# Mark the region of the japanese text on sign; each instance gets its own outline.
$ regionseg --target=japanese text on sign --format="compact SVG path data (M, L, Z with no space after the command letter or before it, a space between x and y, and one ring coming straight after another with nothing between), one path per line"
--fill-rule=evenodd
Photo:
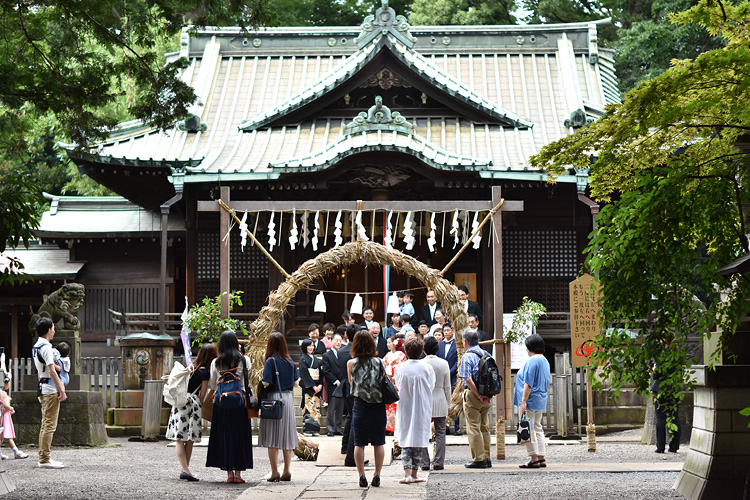
M586 274L569 284L571 315L571 338L572 366L585 366L588 362L588 358L595 349L594 340L601 330L599 314L599 303L600 295L597 280L590 275Z

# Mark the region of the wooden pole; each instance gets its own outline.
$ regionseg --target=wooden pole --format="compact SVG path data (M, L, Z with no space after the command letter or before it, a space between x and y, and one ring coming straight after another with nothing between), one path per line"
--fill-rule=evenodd
M596 452L596 440L593 405L593 391L590 378L591 374L590 368L586 367L586 383L587 405L587 436L588 452Z
M223 293L221 300L221 315L224 319L229 317L230 270L230 238L227 234L230 226L230 214L226 211L220 211L220 268L219 275L220 287L220 293ZM226 202L230 202L230 189L227 185L220 188L220 199ZM227 236L226 242L222 239Z
M489 235L492 240L492 253L493 267L492 265L494 327L492 335L495 342L502 341L503 337L503 315L504 311L503 292L502 249L502 212L497 210L492 219L492 230ZM495 398L496 412L496 459L505 460L505 450L504 433L498 435L497 428L505 428L505 422L510 416L510 383L510 366L509 347L504 342L496 345L495 353L496 361L503 371L504 391ZM503 205L500 186L492 186L492 204L496 210Z

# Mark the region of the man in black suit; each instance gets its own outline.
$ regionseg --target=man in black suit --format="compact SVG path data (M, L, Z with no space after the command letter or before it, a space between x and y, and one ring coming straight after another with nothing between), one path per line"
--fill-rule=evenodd
M354 443L351 426L354 399L350 392L350 386L347 371L347 363L351 357L351 351L352 341L342 347L337 353L339 368L344 377L341 390L343 400L347 410L347 416L342 439L341 454L347 454L343 465L351 467L356 466L354 459ZM348 338L353 339L355 334L358 329L358 325L349 325L346 330Z
M475 314L469 314L468 316L469 328L465 331L476 331L478 335L480 342L488 340L488 334L480 329L479 331L478 320ZM479 346L491 354L492 352L492 346L493 345L489 344Z
M435 311L441 306L438 302L434 291L430 290L426 293L426 297L428 304L424 306L420 309L419 321L426 321L429 327L433 325L437 322L434 317Z
M342 339L339 334L335 334L332 338L332 348L322 356L322 368L324 376L329 400L327 410L327 430L328 436L343 435L341 424L344 404L342 396L342 389L341 385L347 376L346 371L342 371L338 359L338 352L341 347Z
M359 326L363 328L369 330L372 325L377 325L379 335L381 332L381 327L379 323L374 320L374 309L370 306L365 306L362 313L364 320Z
M314 348L313 350L313 354L319 357L324 354L327 350L324 343L319 340L319 325L316 323L311 323L308 329L308 334L313 343Z
M377 347L378 357L383 358L388 351L387 346L387 342L380 334L380 325L376 323L372 323L368 331L372 335Z
M456 384L458 371L458 363L457 348L454 336L454 332L451 323L447 322L443 325L443 332L444 340L438 344L438 357L445 359L448 363L450 371L451 392L454 389ZM454 432L457 436L459 432L459 420L457 417L454 423Z
M478 328L481 327L482 321L482 312L480 307L477 302L468 300L469 294L468 288L464 285L461 285L457 287L458 289L459 297L467 314L473 314L476 316L478 323Z

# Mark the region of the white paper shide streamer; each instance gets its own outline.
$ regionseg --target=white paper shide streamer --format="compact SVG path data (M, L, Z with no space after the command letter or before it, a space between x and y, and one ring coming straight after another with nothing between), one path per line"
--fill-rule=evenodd
M268 226L268 238L269 250L272 251L277 242L276 237L276 233L275 229L276 225L274 221L275 213L276 212L272 212L270 220Z
M369 241L366 231L362 223L362 210L358 210L355 219L356 230L361 241Z
M412 250L416 241L414 235L413 224L413 213L411 211L407 213L404 224L404 241L406 245L406 250Z
M294 250L296 246L298 239L299 234L297 226L296 214L296 210L294 210L291 219L291 225L290 234L288 238L289 243L292 250Z
M304 210L303 214L302 227L302 235L303 247L306 248L309 242L309 212Z
M247 211L245 211L239 225L239 228L241 240L241 249L244 253L244 249L247 243L247 232L248 226L246 222L248 215Z
M453 249L455 249L459 242L459 211L455 209L452 221L452 226L449 234L454 236L454 242Z
M427 240L427 244L430 252L434 252L436 243L436 227L435 220L436 214L432 212L430 220L430 232L429 237Z
M384 238L384 246L389 250L393 249L393 227L391 217L392 219L393 212L388 212L386 223L386 228Z
M342 212L338 211L335 222L334 227L334 248L338 247L343 243L342 232L342 225L341 218Z
M320 228L319 215L319 211L316 211L315 216L314 229L313 236L311 242L314 251L318 251L318 233Z
M472 224L472 235L476 231L479 226L479 219L478 221L479 212L475 212ZM473 249L478 249L480 245L481 241L481 233L478 233L472 240L473 245Z

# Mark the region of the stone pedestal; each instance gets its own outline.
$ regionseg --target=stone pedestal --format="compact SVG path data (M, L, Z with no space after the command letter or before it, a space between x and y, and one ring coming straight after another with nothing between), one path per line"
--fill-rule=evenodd
M750 470L750 418L740 415L739 410L750 406L750 365L717 365L713 371L704 366L695 366L697 381L694 397L693 427L689 451L681 471L673 488L689 499L742 498L746 479Z
M95 446L108 444L104 421L104 409L100 392L70 390L66 391L67 399L61 403L57 427L53 440L53 446ZM16 435L16 440L18 444L24 445L38 442L41 419L41 406L37 398L36 390L31 391L17 391L12 394L12 403L16 411L14 415Z

